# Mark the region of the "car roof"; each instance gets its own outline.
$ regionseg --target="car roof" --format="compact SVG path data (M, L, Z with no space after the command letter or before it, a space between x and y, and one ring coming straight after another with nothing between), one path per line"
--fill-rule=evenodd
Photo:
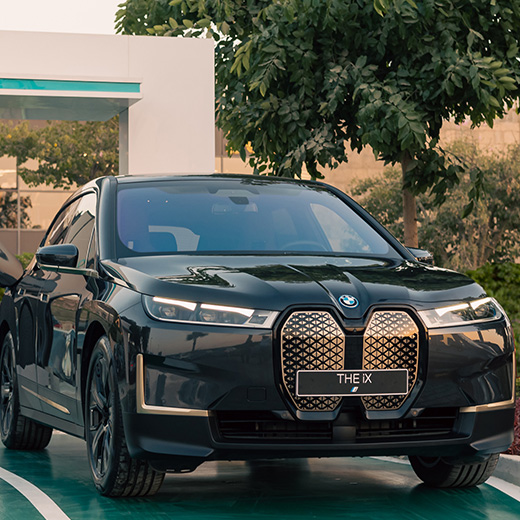
M284 183L318 185L327 186L320 182L309 180L296 179L284 177L269 176L265 175L211 173L213 174L161 175L133 175L117 176L113 177L118 184L163 181L182 181L191 180L199 182L207 181L208 179L227 180L239 180L239 179L260 181L263 183Z

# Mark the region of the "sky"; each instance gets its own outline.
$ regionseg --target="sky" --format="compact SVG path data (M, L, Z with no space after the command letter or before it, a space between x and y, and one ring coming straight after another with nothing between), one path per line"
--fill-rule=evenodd
M0 0L0 30L58 32L96 34L115 34L114 24L115 14L123 0Z

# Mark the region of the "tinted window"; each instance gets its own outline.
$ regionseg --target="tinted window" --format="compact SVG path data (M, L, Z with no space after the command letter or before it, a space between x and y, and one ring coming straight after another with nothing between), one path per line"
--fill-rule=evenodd
M93 193L89 193L74 201L61 212L49 232L44 245L50 245L66 243L75 244L79 251L77 267L82 268L86 267L86 261L93 232L95 218L96 200L96 195Z
M349 206L324 187L266 182L256 180L217 180L209 179L202 181L189 181L185 180L129 184L120 184L117 201L117 223L120 257L157 252L319 252L385 255L393 251L386 241Z
M65 240L66 235L75 213L75 210L79 204L79 200L76 200L61 210L52 226L51 227L48 232L44 244L46 246L66 243Z

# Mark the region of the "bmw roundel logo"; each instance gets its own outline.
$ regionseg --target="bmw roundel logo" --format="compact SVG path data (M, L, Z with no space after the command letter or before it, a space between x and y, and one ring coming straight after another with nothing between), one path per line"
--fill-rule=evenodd
M350 295L343 295L338 298L339 303L345 307L350 308L354 308L358 306L359 302L354 296Z

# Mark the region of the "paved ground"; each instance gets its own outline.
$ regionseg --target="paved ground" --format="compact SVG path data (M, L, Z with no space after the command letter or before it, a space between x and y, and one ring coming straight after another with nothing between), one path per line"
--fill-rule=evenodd
M288 519L409 520L441 519L446 520L518 520L520 516L520 488L496 479L476 489L464 490L434 490L421 485L407 464L378 459L333 459L267 462L251 466L238 462L206 463L191 475L168 475L158 496L147 499L109 499L98 496L90 480L83 441L56 433L48 449L41 453L12 452L0 446L0 520L61 520L141 518L152 519L219 519L278 520Z

